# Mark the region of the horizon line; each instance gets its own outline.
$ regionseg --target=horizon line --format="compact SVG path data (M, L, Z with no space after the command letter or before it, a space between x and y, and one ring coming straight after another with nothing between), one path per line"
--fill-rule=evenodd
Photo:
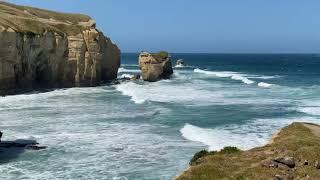
M290 54L295 54L300 55L298 54L304 55L302 54L311 55L320 55L320 52L307 52L303 53L297 52L275 52L277 53L269 52L238 52L170 52L168 53L175 54L273 54L277 55L277 54L281 55ZM136 54L141 52L120 52L123 53L127 53ZM147 51L150 52L159 52L157 51Z

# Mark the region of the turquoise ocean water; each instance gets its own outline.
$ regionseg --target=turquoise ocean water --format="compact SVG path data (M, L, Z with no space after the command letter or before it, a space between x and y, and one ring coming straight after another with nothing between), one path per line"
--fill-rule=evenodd
M320 122L320 55L295 54L173 54L173 61L179 58L183 58L188 66L181 68L175 68L172 79L151 83L138 81L124 82L117 85L83 88L61 89L43 93L33 93L4 97L0 97L0 128L5 133L3 138L7 140L21 139L34 139L49 148L41 151L9 152L0 152L0 179L112 179L117 180L134 179L171 179L188 167L188 163L194 153L202 149L218 150L229 145L236 146L242 149L247 149L265 144L276 130L294 121ZM122 66L119 70L119 78L128 77L139 72L137 64L137 54L123 54Z

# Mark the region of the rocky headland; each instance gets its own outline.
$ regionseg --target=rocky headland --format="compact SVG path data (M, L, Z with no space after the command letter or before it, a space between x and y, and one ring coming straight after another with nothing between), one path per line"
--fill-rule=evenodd
M320 126L315 124L305 123L294 123L277 132L268 144L264 146L245 151L241 151L235 147L226 147L220 151L213 151L209 152L205 150L196 153L190 162L190 167L175 179L180 180L203 180L226 179L244 180L249 179L269 180L272 179L280 180L305 179L319 179L320 175Z
M16 5L0 1L0 95L13 94L38 88L52 88L69 87L92 86L99 85L100 82L115 79L120 65L120 50L112 41L96 28L96 22L88 16L79 14L73 14L61 13L35 8Z
M168 52L162 51L161 52L155 53L144 52L140 53L139 58L139 66L142 72L142 79L146 81L154 82L159 80L162 79L168 79L173 74L173 70L171 60L171 58Z

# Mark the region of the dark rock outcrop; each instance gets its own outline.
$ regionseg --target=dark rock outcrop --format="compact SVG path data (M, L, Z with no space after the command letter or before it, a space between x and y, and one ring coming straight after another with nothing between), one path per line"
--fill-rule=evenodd
M319 161L316 161L315 164L316 169L320 169L320 165Z
M115 44L95 27L95 21L85 15L61 13L23 6L19 6L3 2L0 2L0 95L13 94L23 90L30 90L36 88L49 88L83 86L96 86L102 81L115 79L120 65L120 51Z
M152 82L157 81L161 79L168 79L173 73L172 65L171 61L170 56L167 52L151 53L146 52L142 52L139 56L139 66L142 72L142 76L143 80Z
M275 162L283 164L291 168L294 168L295 166L295 161L293 157L290 157L286 156L284 157L278 157L274 159Z

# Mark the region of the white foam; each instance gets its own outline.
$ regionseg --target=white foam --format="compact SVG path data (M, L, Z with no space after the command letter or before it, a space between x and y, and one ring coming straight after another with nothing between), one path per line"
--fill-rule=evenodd
M234 72L228 71L210 71L202 70L197 68L193 70L195 71L193 72L200 73L209 75L213 75L219 77L230 77L238 73Z
M133 67L138 67L140 65L134 64L123 64L120 66Z
M152 83L141 84L137 84L133 82L122 83L115 86L118 91L122 92L123 95L130 96L132 101L138 104L144 103L145 101L166 102L188 103L202 105L214 101L218 101L223 97L222 95L208 90L202 89L202 86L194 86L193 84L189 83L178 85L174 84L170 81L164 81L166 80Z
M223 82L214 82L214 83L199 79L189 79L189 76L175 72L173 79L160 81L151 83L146 83L138 84L134 82L125 82L113 86L124 95L131 97L131 100L138 104L148 101L161 102L169 102L180 103L186 105L194 105L199 106L219 104L220 105L249 104L251 105L288 104L289 100L284 97L275 99L274 96L265 96L265 92L258 89L253 86L249 87L234 85L226 87ZM278 91L273 92L278 94Z
M320 116L320 106L316 106L312 107L302 107L298 108L298 111L308 114L318 116Z
M273 85L268 83L262 82L258 83L258 85L259 87L268 88L272 86Z
M90 87L86 88L77 88L59 89L47 92L37 93L24 94L0 97L0 104L2 104L8 102L15 101L13 102L24 100L43 99L44 99L56 96L68 96L75 95L92 94L109 92L111 90L105 89L102 87Z
M230 78L234 80L238 80L241 81L246 84L251 84L255 83L255 82L247 78L245 74L237 73L239 72L225 71L209 71L203 70L196 68L198 69L194 69L194 72L197 73L202 73L208 75L213 75L217 77L228 78Z
M53 107L57 106L53 103L52 104L52 99L63 98L68 97L67 99L71 99L69 97L76 96L80 95L83 96L90 94L96 94L94 95L103 94L111 91L109 90L111 89L106 89L103 87L89 87L87 88L75 88L63 89L55 90L47 92L39 93L24 94L1 97L0 98L0 110L12 109L19 109L31 107ZM72 104L72 101L59 101L61 106ZM74 104L74 107L78 105Z
M118 69L118 73L125 73L123 72L130 73L141 73L141 70L137 69L128 69L121 67Z
M239 80L246 84L252 84L255 82L251 80L250 80L247 78L240 75L239 75L235 74L237 75L233 75L232 74L231 79L235 80Z
M261 79L272 79L282 77L278 75L270 76L265 76L253 75L249 75L248 78Z
M246 137L246 135L244 134L238 134L233 132L233 131L221 128L211 129L202 128L188 124L187 124L179 131L181 132L183 137L187 139L192 141L199 142L207 146L208 146L209 150L219 150L226 146L235 146L242 149L248 149L257 145L259 145L263 143L263 139L259 139L257 134L250 134L250 137Z
M183 137L191 141L199 142L207 146L208 146L209 150L219 150L226 146L235 146L241 149L245 150L249 149L266 144L270 139L273 133L274 133L279 129L293 122L300 121L304 122L308 122L319 123L320 121L319 119L307 117L298 118L286 118L262 119L258 119L242 125L227 125L211 129L207 128L201 128L190 124L186 124L180 131Z
M119 77L122 79L124 79L125 77L125 79L129 78L130 79L134 77L134 75L130 74L123 74Z
M178 64L173 67L178 68L182 68L186 66L182 64Z

